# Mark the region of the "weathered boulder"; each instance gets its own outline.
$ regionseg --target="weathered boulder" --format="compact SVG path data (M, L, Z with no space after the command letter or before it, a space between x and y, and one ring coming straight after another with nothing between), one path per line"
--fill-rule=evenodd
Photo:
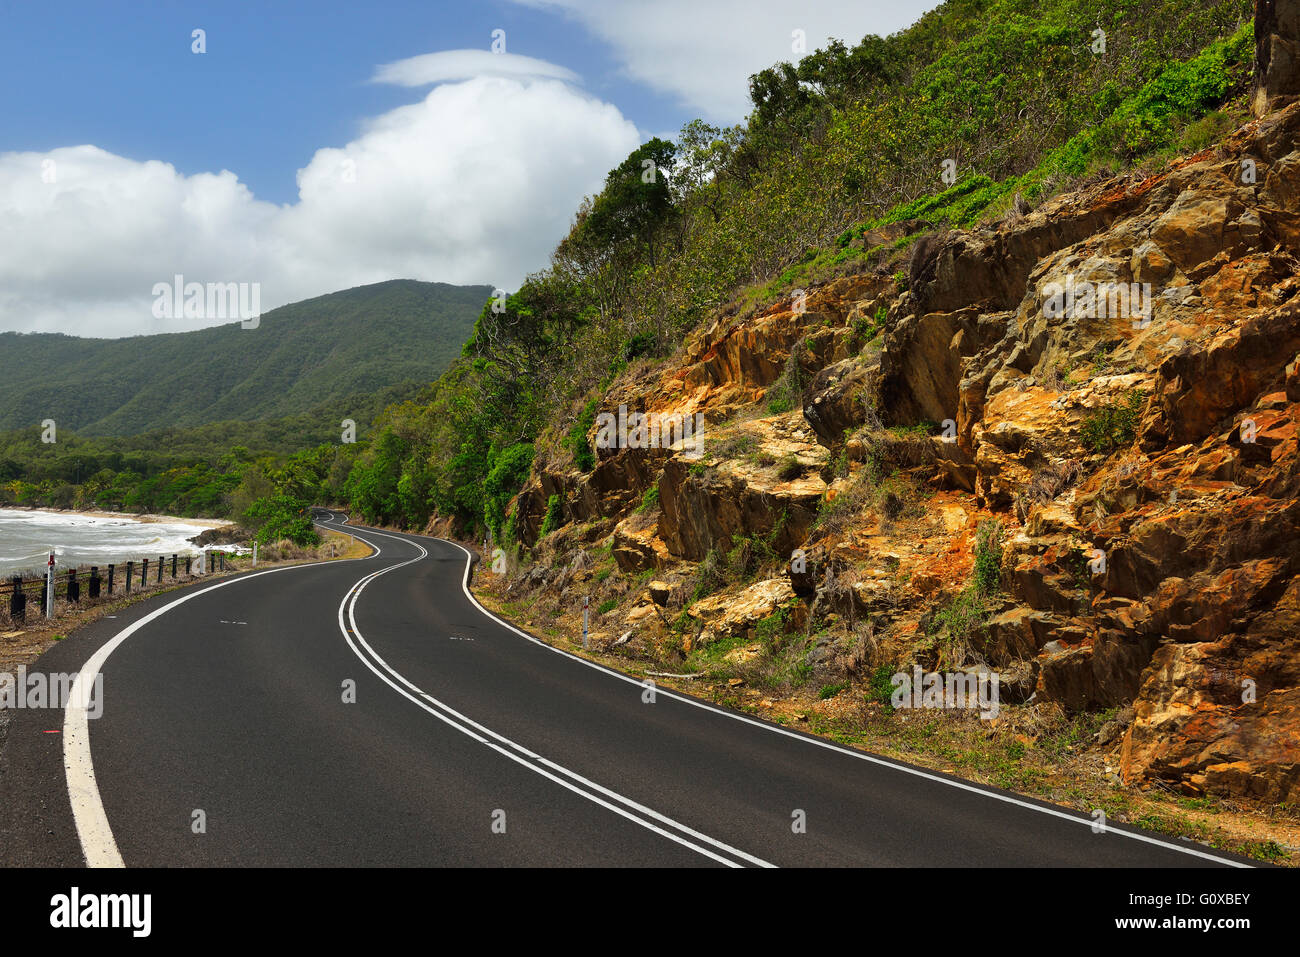
M771 579L757 582L737 593L725 593L696 601L687 608L688 614L702 626L693 641L693 646L702 646L721 639L750 635L755 624L771 616L788 604L792 606L796 595L786 579Z
M654 522L646 523L642 515L634 515L616 525L612 537L612 554L620 569L628 574L665 567L671 560L664 542L657 536Z
M1300 301L1294 301L1262 316L1246 317L1202 346L1187 344L1160 363L1152 390L1159 417L1144 424L1141 440L1144 448L1155 449L1167 443L1178 444L1197 442L1210 433L1226 416L1253 401L1262 392L1284 386L1287 363L1300 347Z
M846 432L863 424L865 420L865 403L871 391L873 380L873 368L858 357L839 361L820 370L814 377L805 391L802 406L803 415L821 443L829 447L843 441Z
M702 461L691 461L679 455L668 460L659 483L659 536L674 557L699 561L714 547L730 550L736 537L760 536L776 554L788 555L804 541L818 512L827 484L818 473L828 454L796 415L747 421L735 427L730 438L749 438L751 451L740 457L719 458L711 454ZM725 444L730 434L723 432L714 441Z
M1151 242L1185 273L1208 261L1225 248L1225 232L1229 223L1243 212L1243 208L1233 197L1205 193L1194 189L1186 189L1178 196L1173 205L1156 220L1151 231Z

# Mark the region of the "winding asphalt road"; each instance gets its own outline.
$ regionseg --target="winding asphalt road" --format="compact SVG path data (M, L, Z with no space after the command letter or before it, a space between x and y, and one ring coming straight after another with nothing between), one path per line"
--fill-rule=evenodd
M103 673L103 716L87 719L84 709L12 711L0 764L0 862L6 865L473 866L1241 866L1246 861L1202 846L1110 824L1099 834L1091 817L845 748L663 689L650 697L640 682L554 649L490 616L469 595L470 554L451 541L348 527L378 551L367 559L258 571L153 597L80 630L54 647L30 671ZM319 524L340 528L344 516L321 511Z

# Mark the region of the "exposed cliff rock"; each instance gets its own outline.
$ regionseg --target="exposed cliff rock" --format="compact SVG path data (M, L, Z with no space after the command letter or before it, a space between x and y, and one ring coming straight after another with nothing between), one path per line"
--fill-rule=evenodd
M1004 675L1005 702L1054 703L1071 710L1132 707L1108 738L1127 784L1165 782L1190 794L1224 794L1275 802L1300 800L1300 278L1300 102L1244 126L1219 146L1175 162L1153 176L1121 176L1054 199L995 228L931 235L913 249L905 292L886 274L839 278L749 316L721 315L688 339L676 357L615 383L600 404L667 416L704 416L701 446L601 449L593 471L538 472L515 503L525 543L536 545L550 496L559 496L565 522L583 526L624 574L662 578L626 617L625 628L663 638L674 616L686 651L752 638L756 625L785 608L807 635L806 672L859 678L874 666L988 665ZM974 572L977 530L990 517L1004 527L998 586L954 642L950 610ZM1281 11L1260 81L1271 99L1294 88L1294 6ZM778 387L796 395L786 411L770 402Z
M1255 84L1252 101L1252 110L1258 117L1282 106L1300 96L1300 5L1292 0L1256 0L1255 20L1256 52Z

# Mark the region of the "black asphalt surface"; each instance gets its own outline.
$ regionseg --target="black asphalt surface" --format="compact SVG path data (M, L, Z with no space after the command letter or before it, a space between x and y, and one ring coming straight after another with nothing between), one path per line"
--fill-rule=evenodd
M462 590L469 553L449 541L349 527L380 550L371 558L248 573L219 588L205 583L149 599L68 636L28 670L73 673L123 628L184 594L210 588L140 628L104 664L104 714L89 724L94 771L113 837L127 866L742 866L1201 867L1243 860L1202 846L1112 825L1096 834L1089 816L840 748L794 731L659 689L650 704L640 682L578 660L518 633L481 610ZM85 862L66 790L60 711L12 710L0 763L0 864L80 867ZM205 834L191 828L197 810L207 818ZM343 516L322 513L322 524L339 527ZM348 681L355 682L355 704L343 701Z

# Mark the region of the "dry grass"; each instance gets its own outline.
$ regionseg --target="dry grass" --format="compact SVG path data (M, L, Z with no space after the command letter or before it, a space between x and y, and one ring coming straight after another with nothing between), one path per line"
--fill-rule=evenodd
M1066 489L1077 481L1082 471L1080 463L1074 458L1055 463L1048 463L1035 471L1027 487L1015 495L1015 511L1020 522L1024 524L1030 510L1036 505L1044 505L1051 502Z

